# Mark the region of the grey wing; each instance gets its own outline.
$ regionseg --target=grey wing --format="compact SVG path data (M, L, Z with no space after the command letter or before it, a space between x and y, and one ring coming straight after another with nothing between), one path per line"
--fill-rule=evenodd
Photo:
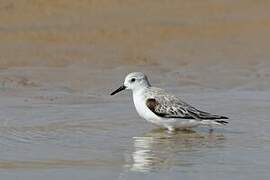
M177 102L173 99L168 99L168 97L164 98L160 97L156 97L154 98L150 98L146 100L146 105L152 112L161 117L168 118L176 118L191 119L195 119L186 109L186 104L182 102Z
M191 106L187 106L187 108L186 108L189 114L195 118L196 119L207 120L205 119L210 120L223 119L227 119L229 118L225 116L215 115L207 112L201 111Z
M173 96L158 96L160 97L150 98L146 100L146 104L147 106L152 112L161 117L168 118L172 118L193 119L202 120L207 119L211 120L218 119L228 119L227 117L223 116L215 115L202 111L199 110L195 108Z

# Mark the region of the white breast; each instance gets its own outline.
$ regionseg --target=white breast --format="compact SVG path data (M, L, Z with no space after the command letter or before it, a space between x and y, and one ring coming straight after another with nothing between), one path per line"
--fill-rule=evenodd
M157 115L156 115L147 107L145 101L146 103L146 98L144 97L142 93L144 93L140 91L138 92L133 92L133 99L135 107L137 111L140 116L148 121L155 123L156 123L156 121L160 119Z

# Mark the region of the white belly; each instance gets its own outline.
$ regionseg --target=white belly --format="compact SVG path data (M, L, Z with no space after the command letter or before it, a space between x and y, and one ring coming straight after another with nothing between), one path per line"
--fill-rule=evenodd
M168 128L172 127L175 128L187 128L194 127L200 124L197 122L199 121L187 119L180 119L168 118L164 118L160 117L155 114L147 107L145 101L147 100L141 95L136 94L138 95L133 94L133 99L135 107L140 117L141 117L146 120L159 126L165 127Z

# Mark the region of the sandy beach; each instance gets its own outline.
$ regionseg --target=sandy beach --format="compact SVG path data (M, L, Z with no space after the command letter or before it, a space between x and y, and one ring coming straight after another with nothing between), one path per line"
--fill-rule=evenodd
M270 155L269 111L270 105L270 35L270 2L265 0L255 1L212 1L152 0L144 1L126 0L80 0L76 1L44 0L2 0L0 4L0 105L1 109L0 134L0 165L1 179L78 179L162 179L169 177L173 179L269 179ZM199 128L192 132L181 132L174 134L169 134L142 120L134 110L130 92L124 92L114 97L109 96L110 92L122 84L125 74L133 71L142 71L149 76L151 84L168 90L200 109L225 115L230 117L229 126L217 128L211 136L205 128Z

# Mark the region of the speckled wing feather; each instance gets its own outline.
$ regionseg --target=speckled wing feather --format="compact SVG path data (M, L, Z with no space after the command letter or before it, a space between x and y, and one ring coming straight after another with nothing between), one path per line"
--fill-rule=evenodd
M161 117L166 118L172 118L193 119L202 120L209 119L207 120L224 119L228 119L227 117L223 116L215 115L205 112L201 111L182 101L176 97L167 93L163 91L157 94L158 90L159 89L155 89L155 95L150 98L146 99L146 105L152 112Z

